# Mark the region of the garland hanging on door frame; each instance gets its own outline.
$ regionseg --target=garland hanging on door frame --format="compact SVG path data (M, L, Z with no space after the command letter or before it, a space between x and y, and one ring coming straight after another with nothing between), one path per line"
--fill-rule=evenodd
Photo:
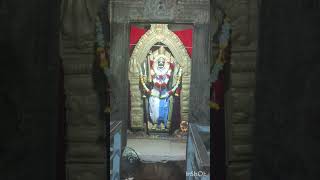
M230 60L226 58L228 57L226 53L229 48L230 48L231 34L231 26L229 18L225 17L221 26L221 30L219 31L218 38L218 45L219 49L218 52L218 56L212 69L210 77L210 81L212 84L216 82L218 80L220 72L223 71L225 63L226 63ZM214 101L210 101L209 106L213 109L218 110L220 109L220 105L216 102ZM215 95L216 94L212 95L215 96Z

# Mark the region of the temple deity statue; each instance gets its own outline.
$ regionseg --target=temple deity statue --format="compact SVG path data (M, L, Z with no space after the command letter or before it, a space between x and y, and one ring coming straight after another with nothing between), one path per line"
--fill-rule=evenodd
M181 79L182 73L182 69L179 65L175 63L175 60L171 53L166 50L164 46L160 45L160 47L154 51L150 51L150 52L147 58L139 68L140 75L140 79L143 95L146 99L147 111L148 115L149 125L152 129L159 129L163 130L168 128L168 122L170 119L170 115L172 107L172 95L178 95L180 91Z

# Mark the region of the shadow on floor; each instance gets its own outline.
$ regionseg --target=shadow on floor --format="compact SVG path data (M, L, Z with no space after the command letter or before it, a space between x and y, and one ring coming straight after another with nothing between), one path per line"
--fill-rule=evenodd
M124 160L122 163L122 173L120 173L124 176L120 179L141 180L184 180L185 178L185 161L171 161L163 163L157 162L159 163L143 163L139 161L140 162L133 163L129 163L129 161Z

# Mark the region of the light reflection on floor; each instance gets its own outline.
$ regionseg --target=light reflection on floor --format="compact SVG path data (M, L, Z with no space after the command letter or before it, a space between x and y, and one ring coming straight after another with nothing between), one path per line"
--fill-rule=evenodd
M181 142L173 140L167 139L169 140L155 139L128 139L127 142L127 146L135 150L139 157L141 161L148 162L153 162L174 161L178 161L185 160L186 158L186 142Z
M164 179L173 180L181 180L185 179L185 170L186 148L186 137L182 136L179 137L175 136L171 136L160 134L153 134L149 136L145 135L128 135L127 143L127 147L134 151L135 155L136 153L140 161L131 164L127 161L123 161L123 167L125 167L126 175L129 171L130 176L125 179L130 179L147 180L160 180Z
M168 161L170 162L162 163L139 163L134 166L130 166L131 173L127 177L123 177L120 179L143 180L184 180L186 176L186 172L185 168L186 162L184 161ZM123 172L122 175L126 174L127 173ZM129 170L127 167L125 171Z

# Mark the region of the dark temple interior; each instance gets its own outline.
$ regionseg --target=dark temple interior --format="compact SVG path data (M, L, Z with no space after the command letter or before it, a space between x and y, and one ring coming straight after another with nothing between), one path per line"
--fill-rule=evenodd
M1 44L0 90L1 118L0 133L0 180L30 179L35 180L99 180L103 179L122 180L191 180L195 179L206 180L320 180L320 132L318 128L320 124L320 80L319 46L320 38L320 0L98 0L35 0L31 1L15 0L0 0L0 40Z

